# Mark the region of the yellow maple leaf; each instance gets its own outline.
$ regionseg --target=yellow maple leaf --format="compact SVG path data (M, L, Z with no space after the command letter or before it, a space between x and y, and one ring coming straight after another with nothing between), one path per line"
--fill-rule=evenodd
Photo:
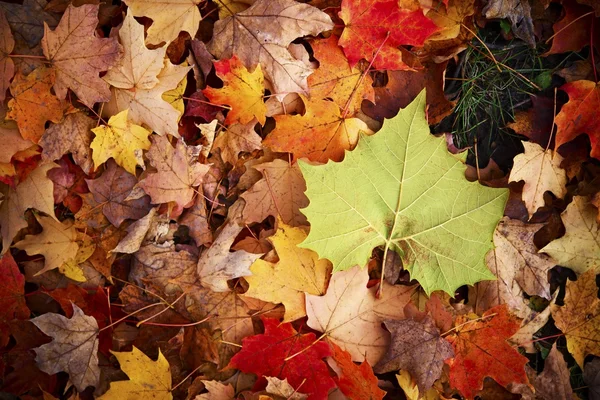
M600 356L600 300L597 295L598 289L596 282L596 272L592 269L579 277L577 281L568 281L566 285L566 293L563 306L552 305L551 313L556 325L565 335L567 342L567 348L579 366L583 368L585 356L589 354Z
M184 77L179 83L176 88L165 92L161 96L163 100L170 104L173 108L179 112L178 121L183 114L185 110L185 105L183 100L183 96L187 85L187 77ZM187 66L187 63L184 63L180 66Z
M320 296L325 294L327 279L332 267L328 260L319 258L317 254L311 250L296 246L303 241L307 235L306 229L294 227L284 224L279 217L277 233L268 240L273 244L279 258L278 263L271 263L261 259L255 261L250 268L252 275L245 278L251 286L245 295L265 301L284 304L285 310L284 322L296 320L306 315L305 304L305 292L311 294Z
M144 166L141 149L148 150L151 144L148 137L152 132L128 120L128 111L127 109L115 115L110 118L107 125L102 126L92 129L96 136L90 146L93 151L92 157L96 168L112 157L118 164L131 174L135 175L136 165Z
M142 352L134 346L131 352L111 352L118 360L122 370L131 379L126 381L111 382L109 390L98 398L104 400L136 400L142 398L151 398L157 400L168 400L172 399L171 388L172 383L170 367L168 362L159 349L159 353L157 361L153 361Z
M252 121L255 116L261 125L265 125L267 108L263 100L264 88L264 77L260 64L251 72L245 67L238 57L234 55L231 59L218 61L214 63L216 74L224 81L224 87L219 89L209 87L203 90L203 94L213 103L230 105L232 107L227 116L225 123L228 125L238 122L242 124L246 124Z

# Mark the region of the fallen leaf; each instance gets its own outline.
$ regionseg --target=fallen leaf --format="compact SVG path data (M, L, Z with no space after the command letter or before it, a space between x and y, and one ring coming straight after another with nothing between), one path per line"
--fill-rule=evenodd
M405 370L401 370L398 375L396 375L397 380L399 385L402 389L407 399L408 400L419 400L419 389L415 381L412 377L409 372Z
M98 335L99 329L96 320L92 317L86 316L80 308L73 304L73 316L69 319L59 314L49 313L42 315L31 320L42 332L53 338L52 342L43 345L34 349L36 354L36 362L39 369L49 374L55 374L62 371L67 372L78 391L82 392L89 386L97 386L100 378L100 371L97 354L98 350Z
M378 380L368 362L364 361L360 366L355 364L352 360L351 355L332 342L330 345L332 353L331 359L335 361L335 369L338 376L333 378L337 385L342 392L350 398L358 400L370 400L383 399L386 393L378 387Z
M392 335L391 345L388 351L375 367L376 372L380 373L398 370L407 370L417 382L420 393L426 393L441 375L445 359L454 357L454 352L450 343L440 336L440 332L430 316L426 316L422 320L406 319L400 321L386 320L385 325Z
M152 145L146 155L152 166L158 171L150 173L137 184L151 197L153 204L159 204L174 201L178 206L183 208L191 202L196 192L195 188L202 184L203 179L211 167L197 161L199 150L195 147L186 145L181 139L177 140L174 148L166 136L152 136Z
M47 176L48 171L59 166L53 163L46 163L40 165L28 175L26 179L21 182L14 188L0 185L1 193L4 195L3 200L0 204L0 225L2 236L2 255L10 248L11 242L19 231L28 225L23 216L26 210L30 208L36 209L47 214L52 218L56 218L54 212L53 183Z
M169 364L159 349L157 361L153 361L133 345L132 352L111 352L119 362L121 369L130 379L126 381L111 382L109 390L97 399L107 400L128 398L126 399L139 398L142 396L158 400L171 400L173 397L171 393L171 372Z
M115 38L98 38L95 33L98 22L99 5L85 4L78 7L71 5L67 8L54 32L45 24L44 29L44 36L41 42L45 57L49 60L56 73L56 80L54 84L55 93L61 99L65 99L68 89L72 90L87 107L93 107L96 102L106 102L111 98L109 86L99 77L99 73L107 70L118 62L122 55L122 49Z
M590 400L596 400L600 399L600 360L596 358L584 366L583 376L584 382L588 385L589 389Z
M247 124L256 118L261 125L264 125L266 120L266 106L263 100L264 90L263 81L264 79L260 64L252 72L247 69L235 54L232 58L215 62L214 65L216 74L223 82L224 86L218 89L210 87L203 90L203 94L212 102L216 104L225 104L231 107L225 120L225 125L230 125L237 122L241 124Z
M128 120L128 110L124 110L110 118L107 124L92 129L95 136L89 147L93 150L93 162L94 160L95 169L112 157L118 165L122 167L131 174L135 175L137 166L145 167L144 161L142 155L142 150L148 150L151 144L148 137L152 132L140 126L135 124Z
M226 385L218 381L211 381L203 380L202 382L208 392L207 394L201 394L196 396L194 400L235 400L235 390L231 384Z
M373 248L382 245L398 252L412 279L418 280L427 293L440 289L452 295L458 286L495 278L484 265L484 256L491 247L491 238L494 229L503 212L508 194L506 189L495 189L468 182L464 177L465 166L461 160L447 152L445 139L431 136L425 117L425 93L423 92L394 118L386 121L382 129L375 135L362 137L355 150L346 154L343 162L314 166L301 161L299 164L307 183L307 196L311 203L303 211L311 225L309 236L301 245L332 261L335 271L344 270L356 265L366 265ZM473 228L472 222L477 220L477 229Z
M91 129L96 126L95 121L82 112L77 112L66 115L63 121L58 124L52 124L44 133L38 144L42 147L42 159L46 161L59 160L64 154L71 153L75 161L87 175L91 173L93 169L92 153L90 147L92 140L92 133Z
M366 360L372 365L376 365L384 355L390 343L390 334L382 328L382 322L387 319L401 319L405 317L403 308L409 302L415 286L393 286L384 282L381 290L382 294L378 299L376 295L377 287L367 288L368 274L367 269L362 269L357 266L351 269L333 274L325 296L317 296L306 294L306 309L308 317L307 325L313 329L322 332L332 341L351 354L353 361L362 361Z
M493 378L497 383L505 387L512 383L529 384L524 368L528 360L505 341L518 331L520 324L517 318L509 314L508 309L504 304L490 309L482 315L481 321L471 320L465 316L457 317L455 328L455 332L447 337L454 349L455 357L445 362L450 366L450 384L460 392L466 399L473 399L478 392L483 389L483 381L486 376Z
M374 91L372 86L373 80L369 74L365 74L356 67L351 67L342 50L338 45L339 38L332 34L329 38L310 41L315 57L320 63L319 67L308 78L311 98L322 99L328 98L338 105L343 115L353 117L360 109L363 98L375 103Z
M318 9L309 5L290 0L259 0L246 10L237 13L215 23L213 37L206 47L218 59L231 58L235 53L248 69L260 64L265 77L273 86L273 93L281 99L290 92L308 93L307 77L313 70L291 55L288 49L289 44L300 36L317 35L322 32L333 28L333 24L329 16Z
M154 220L157 208L151 208L147 215L132 223L127 229L127 234L111 252L131 254L136 253L140 248Z
M286 378L282 380L275 377L265 377L268 382L266 389L268 393L277 395L283 397L287 400L305 400L307 397L307 395L299 393L288 382Z
M51 121L56 123L60 122L63 116L62 105L58 98L51 94L50 89L54 84L55 78L55 73L53 69L49 69L44 67L40 67L26 76L23 75L18 71L10 86L10 91L13 97L8 103L9 111L6 116L7 119L15 120L18 126L22 137L36 143L38 142L44 133L46 121Z
M326 259L319 260L317 255L313 251L297 247L307 236L306 230L287 225L279 219L277 224L278 228L275 234L269 238L280 260L275 264L261 259L256 260L250 267L251 275L245 278L250 286L245 296L254 297L264 301L275 303L283 303L285 310L284 322L290 322L306 316L305 303L305 293L320 296L325 295L328 276L331 270L331 265Z
M270 147L274 152L288 152L293 153L294 159L307 158L312 161L324 163L330 160L339 161L343 159L345 150L350 150L354 148L359 138L359 133L371 134L372 132L364 122L357 118L344 118L341 113L340 108L333 102L326 100L309 100L303 97L306 108L304 115L275 115L276 128L263 140L263 145Z
M339 15L345 24L339 43L343 48L351 66L355 65L359 60L363 58L372 63L373 67L377 69L403 70L410 69L402 60L402 52L397 48L402 45L422 46L427 38L440 29L418 9L413 11L402 8L397 1L361 0L356 1L348 0L343 0Z
M579 366L583 368L585 356L589 354L600 355L600 300L597 295L596 273L593 269L579 276L576 282L567 281L564 301L564 306L552 305L551 313L557 328L563 332L567 341L567 348Z
M213 148L220 148L222 160L235 166L239 158L239 152L245 152L250 153L254 151L262 149L261 138L254 129L257 123L256 118L245 124L240 124L236 123L225 128L223 128L214 141Z
M598 271L600 268L600 230L596 221L597 209L589 203L589 199L581 196L574 196L572 201L561 215L561 218L565 226L566 232L564 236L554 240L539 251L549 254L559 264L572 269L576 272L580 274L590 270Z
M594 15L586 15L591 13L588 7L570 1L561 3L564 11L564 15L560 20L553 24L553 29L554 33L551 48L544 55L558 54L568 52L578 52L585 46L590 44L590 40L592 36L592 28L595 20Z
M195 37L201 20L201 16L198 7L201 0L177 0L166 3L156 0L125 0L125 2L131 12L132 16L150 18L153 22L147 33L146 43L153 45L157 45L163 42L169 43L177 38L180 32L184 31L189 33L192 38Z
M20 272L18 267L11 254L7 251L0 259L0 291L2 295L0 299L0 346L4 347L8 344L10 337L10 329L8 323L14 319L27 319L31 313L27 306L24 294L25 278Z
M518 331L509 339L509 342L524 348L527 353L536 353L537 350L532 339L535 333L542 329L549 319L552 307L556 300L558 292L555 295L548 306L543 311L539 313L527 308L527 312Z
M93 179L86 179L88 187L99 207L108 220L117 228L127 219L138 219L146 215L150 208L150 199L146 196L133 199L128 198L137 182L136 177L117 165L114 160L108 160L106 169L99 178Z
M265 333L248 337L243 340L242 350L233 357L228 367L236 368L244 372L253 373L260 378L267 376L285 379L301 393L309 394L309 400L326 398L329 390L335 387L335 383L329 375L328 369L323 359L331 355L331 351L327 343L316 341L314 333L300 334L288 323L280 324L279 320L263 317L262 320L265 327Z
M531 48L536 46L533 23L531 15L531 7L529 1L513 0L490 0L481 12L488 19L508 19L512 26L512 33L517 37L524 40Z
M585 134L589 137L592 148L590 155L600 160L600 128L595 117L595 111L600 105L600 90L597 84L591 81L577 81L565 84L560 88L567 93L569 97L569 101L563 106L561 110L556 116L555 122L557 127L556 136L556 149L568 142L574 139L581 134Z
M219 19L223 19L239 12L246 10L251 5L258 0L219 0L217 3L219 14Z
M11 30L4 11L0 8L0 101L4 101L7 89L9 88L10 81L14 74L14 64L12 60L9 56L14 49L15 43Z
M551 400L574 400L578 398L573 392L570 381L570 372L562 354L557 348L557 345L555 341L548 355L544 361L544 369L542 373L538 375L534 383L536 398Z
M0 126L0 163L10 163L13 156L22 151L29 149L34 145L31 141L23 139L20 134L18 129L14 126ZM14 125L14 123L10 124Z
M204 197L197 196L192 207L185 210L183 216L179 219L179 223L188 227L190 236L195 242L197 246L201 246L213 242L213 235L208 222L208 212Z
M520 110L515 113L515 122L507 124L507 127L514 130L518 134L528 137L532 141L545 148L548 144L550 138L550 134L553 126L552 123L554 115L554 99L535 95L531 96L532 107L524 111Z
M36 274L41 274L52 269L59 268L68 261L75 258L79 249L77 241L77 232L71 220L67 220L62 223L53 218L39 215L35 215L36 219L43 229L42 233L37 235L28 235L22 240L14 244L18 249L23 250L29 255L33 255L40 254L44 256L45 262L44 268Z
M44 34L44 26L48 25L51 29L57 26L61 15L45 10L48 2L44 0L24 0L22 4L0 2L0 8L4 10L7 19L17 42L21 41L30 49L36 47L42 39Z
M248 224L255 222L261 222L269 216L278 216L286 224L294 226L306 225L306 217L299 210L308 205L308 200L304 194L306 184L297 163L292 164L283 160L276 159L272 161L251 166L251 167L262 174L262 179L257 182L249 189L240 196L245 200L246 204L243 211L243 221Z

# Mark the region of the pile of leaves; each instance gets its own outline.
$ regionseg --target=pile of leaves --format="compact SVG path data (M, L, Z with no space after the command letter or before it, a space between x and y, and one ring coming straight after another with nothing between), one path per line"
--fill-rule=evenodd
M600 304L596 274L600 269L600 97L596 61L600 54L600 3L592 0L312 0L180 0L164 2L153 0L25 0L0 3L0 235L0 397L83 399L397 399L551 399L600 398ZM509 111L515 119L499 125L523 144L514 154L493 143L499 133L490 131L488 167L467 164L467 154L478 156L477 142L458 150L452 127L445 136L430 134L469 106L454 107L466 92L449 93L447 81L461 81L466 49L488 59L495 69L529 85L531 97ZM533 81L502 58L515 43L539 50L550 69ZM499 28L504 45L487 45L478 32ZM499 167L493 157L511 160Z

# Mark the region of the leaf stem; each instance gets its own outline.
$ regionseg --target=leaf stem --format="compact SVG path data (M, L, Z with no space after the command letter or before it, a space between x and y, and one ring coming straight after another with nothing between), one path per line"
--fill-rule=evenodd
M497 315L497 313L493 313L488 315L484 316L471 320L470 320L458 325L443 333L439 336L443 337L454 331L459 328L470 323L471 323L483 320Z

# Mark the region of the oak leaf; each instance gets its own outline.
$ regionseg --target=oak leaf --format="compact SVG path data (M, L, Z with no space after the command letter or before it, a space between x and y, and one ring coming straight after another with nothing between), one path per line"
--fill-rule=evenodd
M151 144L148 137L152 132L128 120L128 110L125 110L109 118L108 124L91 129L96 135L89 147L93 150L93 160L96 168L112 157L118 165L122 167L131 174L135 175L137 165L144 167L144 161L142 155L142 150L148 150Z
M8 323L14 319L28 319L30 312L26 303L24 293L25 278L20 272L18 267L11 254L7 251L0 259L0 291L2 295L0 298L0 346L7 346L10 336L10 331Z
M49 170L59 165L52 163L46 163L40 165L34 170L21 182L19 182L15 188L0 184L1 193L4 195L2 203L0 203L0 223L2 238L2 255L8 250L13 239L20 230L27 227L27 222L23 216L26 210L30 208L36 209L47 214L53 218L56 218L54 212L53 183L47 176Z
M308 93L307 77L313 70L291 54L287 47L296 39L308 35L317 35L322 32L333 28L333 24L329 16L318 9L309 5L290 0L258 0L248 9L216 22L214 27L213 38L207 45L208 50L218 59L231 58L235 53L247 68L254 68L259 63L266 79L272 84L274 94L281 99L290 92Z
M10 91L13 97L8 103L9 111L6 116L7 119L15 120L18 126L22 137L36 143L40 140L44 132L46 122L51 121L56 123L60 122L63 116L62 107L62 103L50 92L50 88L54 85L55 79L55 73L53 69L41 67L32 72L28 75L24 76L18 71L10 86Z
M566 231L564 236L554 240L539 251L549 254L558 264L572 269L578 273L584 273L589 269L598 271L600 268L600 230L596 221L597 208L591 205L586 197L578 196L574 196L572 201L561 215Z
M244 295L275 303L283 303L285 310L284 322L291 322L306 315L305 304L305 293L318 296L325 295L328 276L331 270L331 264L325 259L319 260L317 254L310 250L297 247L307 236L306 229L298 228L287 225L278 219L277 232L268 239L273 245L279 259L278 263L273 263L260 259L256 260L250 268L252 275L245 278L250 287Z
M303 97L306 108L304 115L278 115L274 116L276 123L275 128L262 143L277 152L288 152L293 153L294 159L307 158L312 161L324 163L330 160L339 161L343 159L345 150L350 150L354 148L358 140L361 131L367 134L373 133L364 122L357 118L346 118L342 116L341 111L336 103L326 100L313 99L309 100Z
M556 147L557 149L564 144L574 139L581 134L587 134L591 144L590 156L600 159L600 127L595 117L595 112L600 106L600 88L597 83L590 81L577 81L565 84L560 88L567 93L569 97L569 101L562 107L560 112L556 116L555 122L557 127L556 136Z
M337 385L342 392L350 398L360 400L381 400L387 393L378 387L378 380L367 360L357 366L353 361L351 355L332 342L330 346L332 353L331 357L335 362L335 367L333 367L338 376L333 378Z
M211 167L197 161L199 150L193 146L188 146L179 138L173 147L166 136L154 136L152 138L152 145L147 153L147 157L152 165L158 171L149 173L138 185L150 196L154 204L173 202L183 208L192 201L195 193L195 188L202 184L203 179Z
M44 256L45 262L45 267L36 274L40 274L53 269L59 268L69 260L75 259L79 249L77 236L77 232L73 225L72 221L68 220L61 223L52 218L44 216L36 215L36 219L43 229L42 233L37 235L28 235L22 240L14 244L18 249L26 251L28 255L40 254Z
M7 89L14 74L15 67L13 61L9 56L14 49L15 43L13 36L4 11L0 7L0 101L4 101Z
M112 98L105 106L105 114L110 116L129 108L129 118L136 124L145 124L160 135L169 134L179 137L177 124L180 114L174 107L161 97L164 93L177 88L178 84L182 81L191 67L173 65L169 60L165 60L166 47L148 51L144 44L144 28L134 20L133 16L128 13L119 31L119 37L124 49L124 56L119 64L110 69L104 78L112 87Z
M530 219L539 208L544 206L544 196L545 192L550 191L559 198L563 198L567 192L566 188L567 178L565 170L560 167L563 157L553 151L548 149L544 150L541 146L535 143L523 141L525 152L514 157L514 164L509 177L509 182L525 181L522 196L528 210Z
M421 9L411 10L403 9L397 1L363 0L343 0L339 15L345 24L339 43L343 48L351 66L355 65L361 58L371 62L374 68L395 70L404 69L411 69L402 61L402 52L397 48L402 45L422 46L427 38L440 29L428 18L424 15Z
M557 328L563 332L567 341L567 348L579 366L583 368L585 356L589 354L600 355L600 299L598 299L598 288L596 284L596 271L590 270L580 276L575 282L567 280L564 306L552 305L551 313Z
M133 345L132 352L112 352L119 362L121 369L130 379L126 381L111 382L109 390L103 395L97 398L102 400L121 399L132 399L136 398L147 397L158 400L171 400L173 397L171 393L172 386L171 370L168 362L159 349L157 361L153 361Z
M375 103L374 91L372 86L373 81L370 75L364 74L358 68L350 66L341 48L337 43L339 38L332 34L329 38L310 41L315 57L320 63L319 67L308 78L311 98L322 99L329 98L338 105L343 114L353 116L360 111L363 98Z
M426 393L432 386L435 380L440 377L445 360L454 356L454 352L450 343L441 337L439 329L435 325L431 317L426 316L422 319L386 320L385 324L392 336L392 341L388 351L375 367L376 372L380 373L403 369L409 371L416 381L418 385L420 393Z
M97 102L107 102L110 98L109 86L97 75L116 64L122 56L122 49L115 38L98 38L95 33L98 22L99 5L85 4L79 7L69 5L54 32L45 24L44 29L44 36L41 42L44 54L56 71L56 80L54 86L55 93L59 98L65 99L68 88L72 90L84 104L91 108Z
M339 345L351 354L353 361L362 361L366 360L372 365L376 365L384 355L390 343L390 334L382 328L382 322L387 319L404 319L404 306L408 303L415 286L394 286L384 282L381 289L382 295L376 298L377 287L366 288L369 277L366 269L362 269L357 266L349 270L333 274L325 296L317 296L306 294L306 309L308 317L308 326L327 335L330 340Z
M309 394L308 400L325 399L329 390L336 386L330 375L323 358L331 355L331 351L326 342L316 341L314 333L300 334L288 323L281 323L275 319L263 317L262 320L265 327L265 333L248 337L243 340L242 350L232 358L229 367L238 369L244 372L256 374L260 378L267 376L276 377L280 379L287 379L289 383L301 393Z
M43 148L42 155L42 159L46 161L59 160L64 154L71 153L75 161L87 175L93 170L92 154L90 147L92 140L92 133L91 129L96 126L96 122L83 112L69 113L60 124L52 124L44 133L38 144Z
M159 0L124 0L133 17L134 16L151 18L153 22L147 33L146 43L153 45L158 45L163 42L168 43L176 39L181 31L188 32L193 39L195 37L202 18L199 11L198 5L202 0L177 0L166 3Z
M276 159L272 161L255 165L251 167L262 174L262 178L240 196L247 202L243 212L243 221L246 223L261 222L269 216L278 216L286 224L294 226L306 225L306 217L299 210L308 205L308 200L304 194L306 184L297 163L291 164L283 160Z
M445 140L431 135L425 116L425 93L423 92L394 118L386 121L380 131L372 136L362 136L355 151L346 153L344 161L317 166L301 161L299 163L307 184L306 194L311 203L303 211L311 225L309 236L301 245L332 261L335 271L344 270L356 265L366 265L373 248L382 245L397 252L413 279L417 279L427 293L441 289L452 295L458 286L495 278L484 265L484 256L491 247L491 238L497 222L502 217L508 190L485 187L464 178L465 164L448 152ZM477 229L473 229L472 221L477 221Z
M519 320L508 312L506 305L500 305L490 309L482 315L481 321L471 320L466 316L460 316L456 318L455 333L446 337L454 349L455 357L445 362L450 366L450 383L454 388L458 389L465 398L472 399L483 387L483 381L486 376L493 378L497 383L505 387L512 383L529 384L524 368L529 360L508 344L507 339L518 331L520 324Z
M254 129L257 123L257 119L252 119L249 123L245 124L236 123L221 130L215 139L213 144L213 148L220 148L222 160L235 166L239 158L239 152L245 152L250 153L256 150L262 150L261 138Z
M106 169L99 178L86 180L88 186L90 191L93 195L97 205L106 217L115 227L119 227L124 220L128 219L139 219L146 215L150 208L150 200L147 196L131 199L128 198L134 187L138 182L136 177L117 165L114 160L108 160Z
M225 124L230 125L236 122L243 124L247 124L256 118L261 125L264 125L266 120L266 106L263 100L264 90L264 79L260 64L252 72L247 69L235 54L231 59L216 61L214 64L216 74L223 82L224 86L218 89L210 87L203 90L203 94L212 102L216 104L225 104L231 107L225 120Z
M30 320L44 333L52 337L53 341L34 349L38 367L43 371L49 374L53 374L63 371L69 373L71 380L79 392L83 391L89 386L97 386L100 378L100 369L98 365L98 335L99 329L96 319L85 315L77 305L73 304L73 315L70 319L56 313L48 313Z

